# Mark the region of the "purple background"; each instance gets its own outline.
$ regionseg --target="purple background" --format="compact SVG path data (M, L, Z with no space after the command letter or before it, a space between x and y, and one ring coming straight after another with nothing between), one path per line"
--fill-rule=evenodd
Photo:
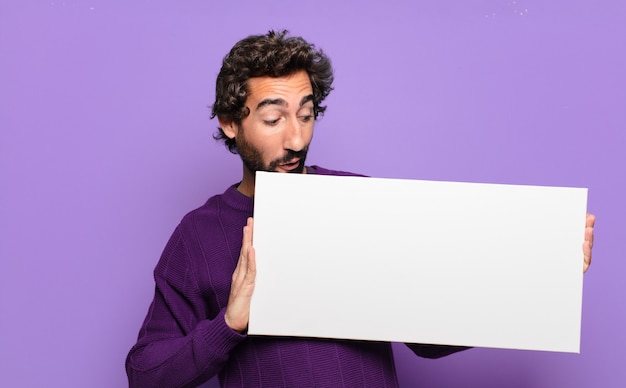
M309 162L381 177L589 187L589 209L597 215L595 263L585 276L581 355L479 348L437 361L418 359L400 345L395 347L401 386L454 387L622 387L626 381L625 356L625 207L626 37L626 2L619 0L596 1L450 0L394 1L355 5L337 1L300 2L206 1L1 1L0 8L0 387L125 387L124 357L135 340L153 293L152 271L168 238L181 216L240 178L240 161L211 139L217 123L208 119L215 78L223 55L241 37L283 27L314 42L331 56L336 70L336 89L329 98L327 115L318 123Z

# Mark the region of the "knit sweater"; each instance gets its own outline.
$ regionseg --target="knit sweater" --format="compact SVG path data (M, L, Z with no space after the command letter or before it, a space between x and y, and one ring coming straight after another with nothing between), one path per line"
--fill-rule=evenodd
M229 295L232 274L237 263L242 243L242 231L248 217L253 216L253 199L238 192L236 184L229 187L223 194L212 197L201 207L187 214L172 234L154 271L156 287L154 297L139 333L138 340L130 351L126 360L126 369L131 387L196 387L217 374L222 386L233 387L397 387L397 382L391 344L379 342L277 337L249 336L234 331L225 324L224 315ZM427 357L438 357L463 349L426 345L409 345L416 354ZM308 173L327 175L355 175L314 166L306 168Z

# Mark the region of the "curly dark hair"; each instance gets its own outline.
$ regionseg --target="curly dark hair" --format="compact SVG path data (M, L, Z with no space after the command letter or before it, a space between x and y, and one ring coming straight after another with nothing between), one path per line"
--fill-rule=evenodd
M313 91L314 117L316 118L326 110L325 106L320 105L332 90L333 72L330 59L320 50L300 37L287 37L288 31L284 30L280 32L270 31L265 35L253 35L239 41L224 58L221 69L216 79L216 100L212 108L211 118L217 117L226 122L234 122L238 125L251 112L245 105L248 92L247 82L250 78L267 76L278 77L289 75L301 70L306 70L310 79ZM236 141L227 137L222 128L218 127L218 132L213 136L217 141L224 141L230 152L238 153Z

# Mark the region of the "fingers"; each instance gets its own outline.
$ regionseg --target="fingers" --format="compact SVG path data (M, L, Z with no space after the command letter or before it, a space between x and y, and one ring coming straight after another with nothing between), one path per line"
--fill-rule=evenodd
M587 213L586 219L586 223L584 241L582 248L584 257L584 263L583 272L586 272L591 264L593 243L594 239L594 233L593 229L595 222L595 217L593 214Z
M586 220L585 237L585 241L589 241L590 245L590 248L594 247L593 246L593 240L594 238L593 229L595 222L595 215L588 213L587 214Z
M248 218L246 227L244 229L244 240L247 245L247 253L246 251L247 259L247 274L251 279L253 283L256 275L256 269L255 250L252 245L253 239L253 233L254 221L252 217Z
M240 258L238 264L239 272L238 276L240 281L245 285L249 286L254 284L256 273L256 267L254 246L252 246L253 224L253 218L248 218L246 226L244 227L243 234L242 246L240 254Z
M246 265L245 268L245 278L250 284L254 284L254 280L256 279L256 253L252 244L252 234L254 227L254 220L250 216L245 228L243 228L243 241L242 245L241 250L245 258Z
M254 247L250 246L248 249L247 266L247 270L246 277L253 283L254 283L256 276L256 264L255 251Z
M247 223L243 230L242 246L237 264L232 276L232 281L229 299L225 315L225 320L227 325L236 331L243 332L247 327L249 318L250 302L254 288L256 275L256 270L255 251L252 245L252 238L253 222L252 218L248 218Z
M247 223L243 230L242 251L241 249L242 254L246 254L248 250L252 245L253 225L253 219L254 218L250 217L247 219Z
M252 236L253 220L250 216L247 221L247 223L243 230L242 246L237 264L232 278L233 284L237 284L241 283L249 271L249 260L248 253L252 245Z

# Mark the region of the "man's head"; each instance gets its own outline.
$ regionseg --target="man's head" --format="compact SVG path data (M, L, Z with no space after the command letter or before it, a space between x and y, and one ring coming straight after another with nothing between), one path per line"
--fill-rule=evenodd
M257 147L248 139L243 126L253 111L271 104L265 104L261 106L250 106L251 85L260 80L291 80L301 85L290 85L294 93L296 88L302 89L305 75L309 85L311 97L298 108L311 106L311 122L325 111L325 106L320 105L332 90L333 74L329 58L320 50L299 37L287 37L287 30L279 33L271 31L266 35L257 35L246 38L238 42L224 59L221 70L216 80L216 101L212 108L212 117L218 117L220 126L215 138L224 141L231 153L240 153L245 164L246 160L242 152L244 147L247 151L256 153L260 150L251 150L248 146ZM307 149L293 149L292 152L301 152ZM257 90L270 91L266 88ZM271 86L266 82L263 86Z

